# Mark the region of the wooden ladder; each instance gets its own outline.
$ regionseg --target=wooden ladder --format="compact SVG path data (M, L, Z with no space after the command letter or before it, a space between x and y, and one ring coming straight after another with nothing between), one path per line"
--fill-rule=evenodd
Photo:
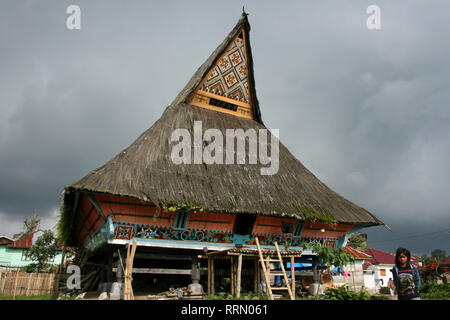
M274 296L272 292L274 290L287 290L289 294L291 300L295 300L293 292L289 284L284 265L277 242L274 242L278 258L278 259L271 258L270 255L268 258L264 258L262 252L259 242L258 237L255 237L256 244L258 249L259 256L262 268L264 275L267 288L269 295L270 300L274 300ZM270 282L270 276L281 276L281 274L284 278L286 287L271 287ZM281 267L281 272L274 273L270 273L270 270L267 270L266 266L266 262L279 262ZM292 279L292 274L291 277Z

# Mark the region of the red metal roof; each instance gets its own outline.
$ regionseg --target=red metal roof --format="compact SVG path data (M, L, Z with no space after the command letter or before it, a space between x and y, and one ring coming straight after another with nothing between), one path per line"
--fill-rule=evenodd
M374 259L369 260L370 263L375 264L389 264L394 265L395 263L395 255L375 249L369 249L364 252L374 257L372 258Z
M444 260L440 262L440 265L450 265L450 256L448 257Z
M343 250L353 255L355 258L360 259L371 259L372 257L372 256L368 254L350 247L348 246L346 246Z
M33 243L33 239L34 233L32 233L20 239L19 239L8 245L8 247L27 248L31 247Z

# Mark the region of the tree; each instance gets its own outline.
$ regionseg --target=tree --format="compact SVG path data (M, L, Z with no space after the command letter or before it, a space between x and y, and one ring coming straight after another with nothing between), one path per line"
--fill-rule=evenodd
M431 252L431 256L436 259L440 261L442 261L446 259L447 255L445 250L437 249L436 249Z
M28 255L33 262L28 268L28 271L43 272L48 272L51 266L48 261L56 256L58 246L57 241L54 236L52 230L47 230L40 236L28 251Z
M35 212L32 218L30 218L26 217L24 223L24 228L23 226L24 231L17 234L14 234L13 237L15 239L20 239L24 237L34 233L38 231L42 231L43 230L39 229L40 223L40 218L38 218L38 216L36 212Z
M367 241L367 234L365 233L356 232L358 233L351 234L348 239L348 246L361 251L365 251L368 250Z

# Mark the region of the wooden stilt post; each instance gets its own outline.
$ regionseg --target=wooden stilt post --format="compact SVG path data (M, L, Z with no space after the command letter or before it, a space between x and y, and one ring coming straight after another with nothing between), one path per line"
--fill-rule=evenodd
M317 256L315 256L312 258L312 262L313 280L313 289L314 287L313 295L317 295L319 290L320 282L320 272L318 268L318 265L319 261Z
M207 272L208 275L207 280L207 291L208 295L210 295L212 290L211 289L211 257L208 257L208 261Z
M237 264L237 269L236 286L236 297L238 298L240 297L241 289L241 280L242 262L242 254L240 254L238 255Z
M211 257L211 294L215 294L215 272L214 257Z
M230 258L231 263L231 267L230 282L230 292L233 297L235 294L235 275L234 260L234 256L231 256L231 260Z
M295 287L296 289L295 282L295 258L293 257L291 257L291 277L292 293L295 298Z
M259 263L257 259L254 259L254 290L255 294L259 294Z

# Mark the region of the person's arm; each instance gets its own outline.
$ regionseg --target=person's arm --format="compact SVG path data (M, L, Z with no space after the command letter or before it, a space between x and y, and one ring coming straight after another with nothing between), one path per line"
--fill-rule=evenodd
M420 275L416 266L413 266L415 282L416 290L419 292L421 284L421 282Z
M390 270L392 271L394 287L394 292L397 293L398 291L398 280L396 267L395 266Z

